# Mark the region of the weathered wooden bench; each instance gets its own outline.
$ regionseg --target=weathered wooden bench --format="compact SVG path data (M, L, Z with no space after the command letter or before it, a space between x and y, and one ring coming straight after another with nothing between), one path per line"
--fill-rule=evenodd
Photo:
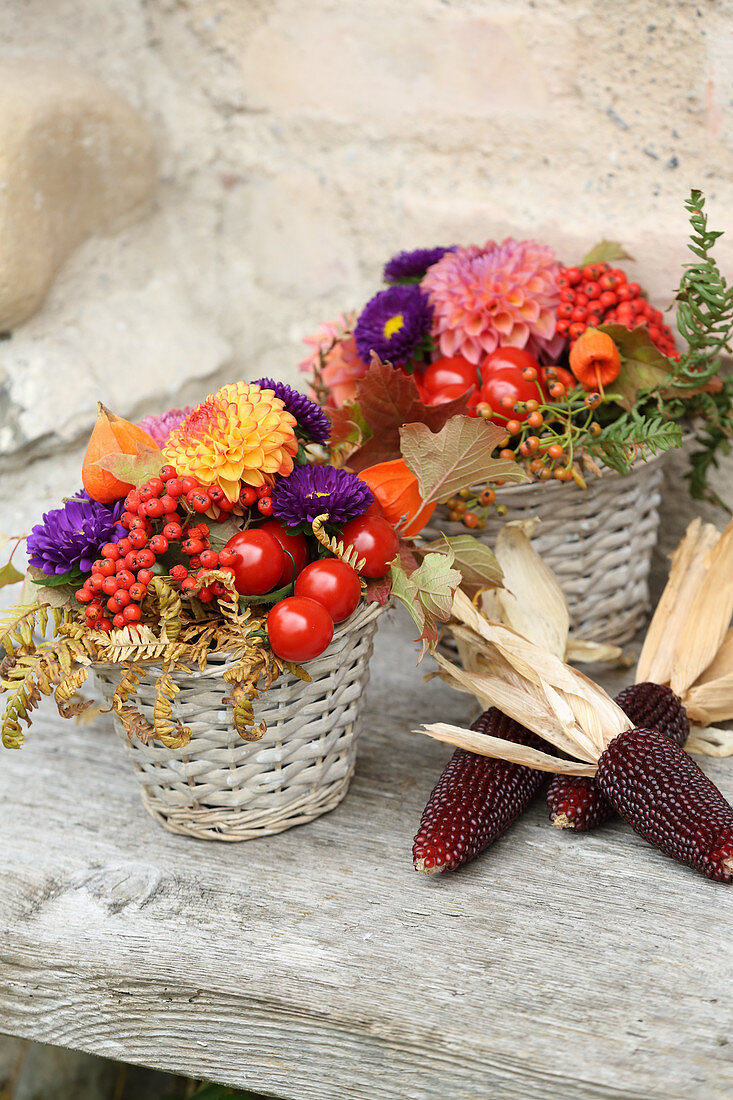
M422 807L450 749L408 732L436 716L467 720L471 703L435 680L424 686L403 621L388 619L380 630L355 781L344 804L318 821L270 839L234 845L192 841L165 833L144 811L108 718L78 727L43 709L22 752L0 755L0 1031L302 1100L483 1100L487 1098L718 1098L733 1092L731 890L705 880L654 852L619 822L583 837L551 829L542 799L491 851L455 875L429 878L414 873L409 852ZM729 798L733 796L733 761L703 762ZM626 677L614 672L607 684L616 691Z

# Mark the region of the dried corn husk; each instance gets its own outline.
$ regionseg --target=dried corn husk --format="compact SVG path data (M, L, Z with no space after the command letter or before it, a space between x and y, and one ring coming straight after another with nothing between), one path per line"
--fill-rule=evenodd
M728 630L733 612L733 521L709 552L709 569L694 599L675 651L670 684L673 691L682 696L711 663L722 644Z
M712 524L703 525L699 516L688 526L686 534L673 555L668 581L648 629L637 666L636 682L652 681L659 684L669 684L679 640L696 598L709 571L710 553L721 537Z
M532 522L509 522L502 527L495 544L495 555L502 569L505 587L495 590L495 596L501 611L501 620L528 640L560 658L564 656L570 625L570 617L566 599L553 573L531 546L529 536L537 525Z
M439 654L435 655L441 667L441 676L459 690L473 694L485 708L490 703L570 756L571 761L539 753L545 762L529 765L552 771L567 770L573 759L586 768L573 774L593 774L598 757L612 738L629 727L628 718L601 688L581 673L565 664L554 653L549 653L502 624L489 622L459 589L453 601L453 615L450 627L456 638L473 651L474 670L458 668ZM530 759L525 753L522 761L517 760L518 749L527 748L500 739L479 737L472 751L525 763ZM425 726L424 732L455 745L456 729L463 736L472 732L438 723Z
M669 685L680 697L691 720L705 725L733 719L733 630L730 625L733 608L733 521L722 535L711 524L703 524L699 518L690 524L682 541L672 557L669 579L647 633L637 667L636 682L647 680ZM715 730L708 739L698 731L698 735L687 742L688 751L712 755L733 754L733 737L720 738Z
M478 754L493 756L540 770L573 775L590 776L595 775L596 765L578 763L574 761L561 759L532 748L444 723L437 723L420 730L412 731L425 733L435 739Z
M686 751L694 754L705 755L713 757L725 757L733 754L733 730L722 729L713 727L692 726L689 738L685 746Z

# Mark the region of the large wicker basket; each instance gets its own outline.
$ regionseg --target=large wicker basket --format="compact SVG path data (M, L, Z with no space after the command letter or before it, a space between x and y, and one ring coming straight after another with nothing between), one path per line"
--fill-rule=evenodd
M167 749L157 742L146 744L128 737L117 717L114 725L137 772L143 804L150 814L169 831L203 839L242 841L273 834L309 821L334 808L345 796L355 767L359 713L367 681L380 604L362 606L336 632L329 648L306 666L313 682L305 683L288 674L281 676L255 703L255 722L265 721L268 728L260 741L244 742L233 728L230 709L221 702L230 689L221 676L227 665L224 659L213 654L205 671L174 675L180 689L173 711L193 731L190 743L184 749ZM158 668L152 665L139 686L136 701L143 715L151 722ZM101 664L94 669L106 699L110 699L120 678L119 667Z
M591 479L585 491L572 484L548 481L497 489L497 502L507 506L505 517L492 517L478 536L492 546L503 523L537 517L542 521L531 543L556 576L568 600L572 629L578 638L621 644L631 639L642 626L649 606L648 577L659 524L660 489L663 476L662 455L637 463L626 477L606 468L602 477ZM466 533L466 528L447 519L447 509L439 507L421 535L426 539L438 538L441 531L448 535Z

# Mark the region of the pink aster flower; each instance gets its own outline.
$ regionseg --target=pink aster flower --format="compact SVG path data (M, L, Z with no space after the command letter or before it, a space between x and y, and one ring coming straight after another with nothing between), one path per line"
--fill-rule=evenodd
M483 248L474 245L457 249L448 253L428 270L421 284L434 310L433 336L437 339L442 355L449 356L460 355L476 365L499 346L525 348L534 356L543 351L549 358L556 354L563 342L555 334L556 310L560 300L560 289L557 283L559 265L551 249L532 240L518 241L508 238L500 244L490 240Z
M341 315L333 322L322 323L317 333L304 338L304 342L315 350L299 364L300 370L313 374L323 356L324 364L319 373L319 380L329 391L329 405L339 408L345 403L356 398L356 382L367 373L368 365L359 356L353 334L356 317L352 314L347 316ZM316 394L312 394L315 400L319 399Z

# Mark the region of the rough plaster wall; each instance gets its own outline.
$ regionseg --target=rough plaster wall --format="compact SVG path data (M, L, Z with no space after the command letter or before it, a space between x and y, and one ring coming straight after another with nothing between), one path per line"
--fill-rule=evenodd
M58 378L77 372L84 359L62 335L89 299L101 302L153 279L182 283L193 315L232 351L212 356L201 379L189 360L179 384L187 398L228 377L271 373L294 380L300 337L322 319L362 302L376 288L383 260L402 247L531 234L550 242L570 261L601 236L620 238L640 261L635 271L660 306L667 303L685 255L686 222L682 202L691 185L705 188L714 224L730 231L719 252L725 268L733 272L733 6L726 0L702 0L697 4L652 0L560 2L556 0L414 0L410 5L391 0L183 0L7 0L0 8L0 43L8 56L59 57L90 71L128 98L151 123L159 145L160 185L154 211L119 237L89 241L67 262L32 330L35 349L52 359ZM68 434L52 443L67 450L22 471L23 453L7 454L2 462L16 469L0 480L0 528L19 529L74 486L80 450ZM30 337L21 330L0 347L0 369L21 370ZM82 435L94 409L96 380L74 424ZM681 513L676 504L667 509L669 540L676 538ZM121 412L142 411L134 385ZM155 318L140 323L139 341L148 340Z

